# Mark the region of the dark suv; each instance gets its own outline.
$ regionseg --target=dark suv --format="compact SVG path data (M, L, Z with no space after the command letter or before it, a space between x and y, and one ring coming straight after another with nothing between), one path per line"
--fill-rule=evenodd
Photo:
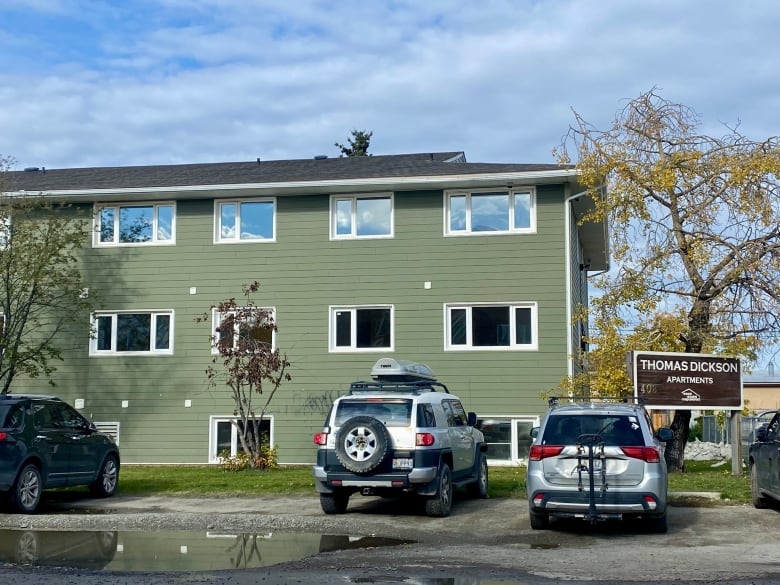
M764 508L771 505L780 506L780 411L777 411L767 425L758 427L756 431L756 441L749 446L748 460L750 471L753 503L756 508Z
M0 491L8 493L10 503L21 513L33 513L38 506L44 489L77 485L88 485L93 495L100 497L113 496L118 483L120 459L118 448L109 435L98 431L95 426L77 411L62 400L52 396L6 394L0 396Z
M487 446L482 432L476 428L477 414L466 412L459 398L450 393L445 385L438 382L428 366L391 358L381 358L370 372L374 381L352 383L348 394L335 400L325 421L323 432L315 434L314 441L319 447L313 473L323 512L330 514L345 512L351 494L388 496L414 493L424 499L426 512L430 516L447 516L450 512L454 487L465 486L476 496L486 498L488 494Z

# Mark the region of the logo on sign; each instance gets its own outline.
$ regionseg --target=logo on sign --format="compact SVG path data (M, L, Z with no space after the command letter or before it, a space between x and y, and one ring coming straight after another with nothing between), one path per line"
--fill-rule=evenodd
M701 395L689 388L687 388L681 392L682 396L681 400L684 402L701 402Z

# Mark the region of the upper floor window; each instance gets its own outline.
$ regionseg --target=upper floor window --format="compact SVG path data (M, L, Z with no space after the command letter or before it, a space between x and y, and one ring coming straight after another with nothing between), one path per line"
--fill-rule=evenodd
M358 307L330 307L330 351L334 352L363 351L385 351L393 349L393 306L362 306Z
M534 233L536 228L535 191L530 188L509 190L467 192L453 191L445 194L445 235L501 234L512 233Z
M124 204L96 206L95 218L94 245L99 246L132 245L162 245L175 243L175 204L171 202L152 204Z
M223 344L229 348L239 349L242 340L247 340L245 347L258 347L254 344L262 344L274 351L276 334L273 325L275 321L275 308L262 308L252 310L251 315L242 313L242 309L228 313L222 313L213 308L212 313L212 353L216 354Z
M173 311L127 311L109 312L101 311L93 314L92 319L93 336L90 341L90 355L139 354L173 354Z
M275 227L276 203L274 198L259 199L235 200L225 201L221 200L215 201L215 243L254 242L275 242Z
M391 194L383 195L331 196L330 229L331 239L378 238L393 236L393 198Z
M516 304L495 304L445 305L445 322L446 338L445 349L452 350L517 350L538 349L537 332L537 308L535 303L518 303Z

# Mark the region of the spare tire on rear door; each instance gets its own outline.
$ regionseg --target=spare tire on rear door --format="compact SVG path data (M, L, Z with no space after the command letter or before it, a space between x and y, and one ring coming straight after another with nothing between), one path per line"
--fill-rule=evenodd
M348 470L357 473L366 473L372 471L380 465L387 455L390 442L390 438L383 423L372 416L356 416L343 423L336 435L336 455L341 464Z

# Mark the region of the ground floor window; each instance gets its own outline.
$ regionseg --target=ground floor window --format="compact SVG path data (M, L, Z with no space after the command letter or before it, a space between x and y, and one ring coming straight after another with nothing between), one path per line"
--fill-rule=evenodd
M234 457L240 452L244 451L239 435L239 430L244 427L240 417L228 416L221 417L213 415L210 419L209 444L209 463L220 463L220 454L228 453L230 457ZM274 445L273 426L273 417L266 415L260 423L259 432L265 437L269 445Z
M516 465L527 462L529 450L532 441L530 434L532 428L539 425L539 417L523 416L512 417L497 416L480 418L476 426L483 432L488 448L487 452L488 462L492 465Z

